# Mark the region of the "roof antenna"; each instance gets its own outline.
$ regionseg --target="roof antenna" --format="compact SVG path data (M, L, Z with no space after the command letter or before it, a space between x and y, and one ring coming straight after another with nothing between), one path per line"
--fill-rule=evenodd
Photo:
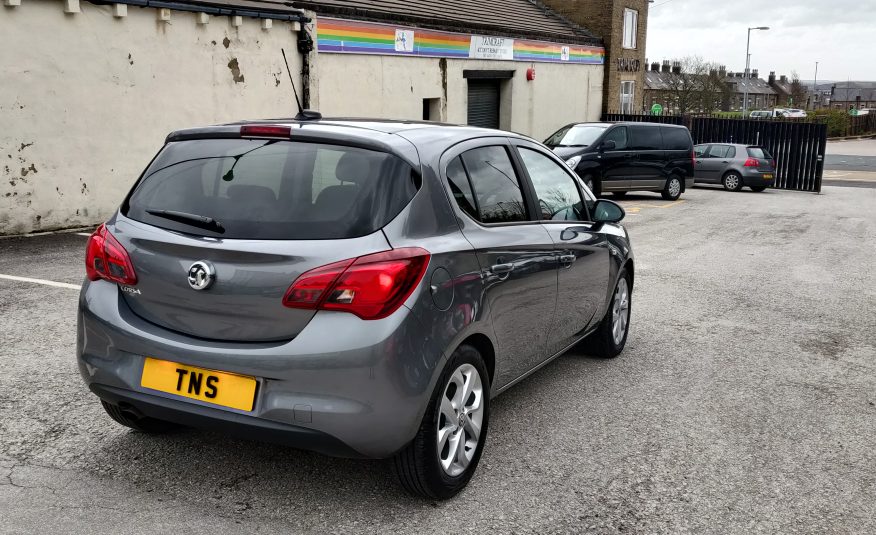
M299 111L294 120L304 121L317 120L322 119L322 115L317 111L303 109L293 80L284 49L280 48L282 53L287 71L293 90L297 106Z

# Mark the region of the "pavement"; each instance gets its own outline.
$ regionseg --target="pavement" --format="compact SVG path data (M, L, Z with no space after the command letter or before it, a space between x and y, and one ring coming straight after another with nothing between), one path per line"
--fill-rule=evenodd
M827 142L823 178L822 184L829 185L876 188L876 139L864 139Z
M490 431L482 461L471 485L452 501L436 502L409 497L398 489L385 462L334 459L312 453L191 430L155 437L128 431L110 420L81 382L74 360L76 289L83 276L84 235L64 234L0 240L0 275L55 281L62 286L0 278L0 533L348 533L506 533L876 534L876 269L876 189L825 187L822 195L782 191L728 193L717 188L693 188L672 204L653 194L631 194L623 201L637 262L630 337L624 354L613 360L599 360L573 350L494 400Z

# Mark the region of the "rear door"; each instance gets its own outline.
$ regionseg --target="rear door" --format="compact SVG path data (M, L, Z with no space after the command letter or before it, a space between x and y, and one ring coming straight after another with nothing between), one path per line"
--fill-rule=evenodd
M130 254L138 279L135 290L120 293L135 314L156 325L195 337L212 340L255 342L293 339L314 316L314 311L284 307L283 296L298 275L315 267L391 248L380 229L406 205L418 188L414 169L395 156L360 148L291 141L287 140L247 139L201 139L169 143L143 175L110 229ZM213 276L205 287L197 289L189 281L191 267L197 262ZM202 224L191 217L210 218L215 224Z
M704 158L699 159L697 166L699 175L709 182L714 183L720 182L723 175L730 162L728 155L731 147L723 144L712 144Z
M541 222L553 240L558 260L557 269L557 311L550 331L547 354L552 355L566 348L577 340L597 319L597 313L604 303L609 284L610 264L606 238L591 222L577 181L556 158L551 156L536 145L523 141L513 141L538 203Z
M547 356L547 337L554 318L557 294L556 261L553 242L545 228L530 215L536 210L522 187L521 173L511 153L512 148L506 138L489 138L460 144L442 157L442 166L446 165L446 175L460 218L463 233L476 250L485 286L483 304L488 309L498 349L496 388L500 388L530 369Z
M705 144L694 146L694 173L697 181L709 181L707 166L704 165L705 161L708 157L708 152L711 145Z
M648 125L631 125L629 128L631 132L631 146L635 154L634 162L634 173L631 177L630 189L637 190L659 190L664 188L666 178L664 171L666 161L660 127Z

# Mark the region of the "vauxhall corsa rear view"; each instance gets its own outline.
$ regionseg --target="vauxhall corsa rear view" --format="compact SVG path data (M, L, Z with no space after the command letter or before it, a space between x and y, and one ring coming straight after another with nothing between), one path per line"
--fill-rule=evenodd
M128 194L117 213L95 231L87 245L86 280L80 295L77 352L80 374L114 420L143 433L159 433L183 426L211 429L346 457L391 458L400 482L409 492L435 498L450 498L467 484L476 469L488 431L490 399L581 341L595 354L613 358L622 351L628 334L634 273L632 253L619 205L596 199L557 156L540 144L516 134L475 128L373 121L290 120L232 124L173 132Z

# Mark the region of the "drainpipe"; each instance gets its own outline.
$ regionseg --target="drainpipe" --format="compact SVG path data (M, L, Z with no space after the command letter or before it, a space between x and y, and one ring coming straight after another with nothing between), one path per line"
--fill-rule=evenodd
M297 47L299 52L302 56L302 68L301 72L302 82L302 105L304 109L310 109L311 105L311 94L310 55L314 49L314 44L313 39L307 30L306 24L302 23L300 31L298 33Z

